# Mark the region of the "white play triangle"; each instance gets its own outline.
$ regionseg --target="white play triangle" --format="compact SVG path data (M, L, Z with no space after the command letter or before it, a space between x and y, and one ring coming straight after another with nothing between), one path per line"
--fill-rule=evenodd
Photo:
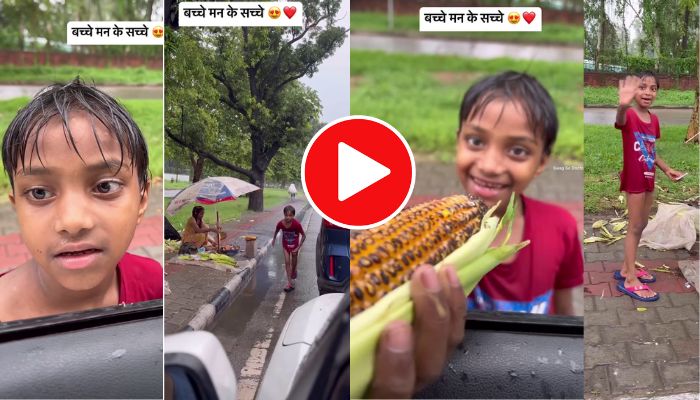
M338 200L342 202L392 173L390 169L346 144L341 141L338 145Z

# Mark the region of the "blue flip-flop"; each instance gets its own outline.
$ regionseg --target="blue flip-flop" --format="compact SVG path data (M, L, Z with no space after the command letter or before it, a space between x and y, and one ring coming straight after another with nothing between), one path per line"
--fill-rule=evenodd
M655 292L655 295L651 297L643 297L636 294L635 291L646 290L652 290L645 284L641 284L643 285L625 287L623 282L617 284L617 290L627 295L636 300L646 302L651 302L659 300L659 294Z
M651 283L656 282L656 279L654 275L645 271L640 269L636 269L637 278L638 278L641 283ZM621 271L617 269L614 273L614 279L624 281L625 277L621 275ZM647 274L648 274L653 278L643 278L641 277Z

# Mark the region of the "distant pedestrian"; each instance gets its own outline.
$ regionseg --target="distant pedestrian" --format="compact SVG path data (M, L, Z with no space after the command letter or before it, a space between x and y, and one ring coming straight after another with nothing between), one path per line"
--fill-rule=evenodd
M289 194L291 199L294 200L297 192L297 190L294 184L295 183L291 183L288 189Z
M278 222L275 232L273 236L272 245L274 247L277 235L280 230L282 231L282 244L285 260L285 268L288 280L288 284L284 289L285 293L294 290L294 281L297 276L297 266L298 252L306 237L305 233L300 223L295 218L295 209L290 204L284 208L284 219Z

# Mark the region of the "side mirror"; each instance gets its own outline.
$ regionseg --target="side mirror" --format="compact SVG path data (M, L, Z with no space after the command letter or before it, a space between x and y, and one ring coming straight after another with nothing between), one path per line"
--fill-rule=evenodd
M199 399L204 400L235 399L237 394L237 388L235 375L224 349L216 337L208 331L194 331L165 336L164 343L165 395L165 399Z

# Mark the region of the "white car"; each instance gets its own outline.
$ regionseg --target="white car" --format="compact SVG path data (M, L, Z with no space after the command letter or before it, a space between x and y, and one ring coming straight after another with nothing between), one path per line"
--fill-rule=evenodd
M296 309L289 317L281 333L256 396L257 400L302 399L349 399L349 316L348 312L349 298L346 294L332 293L315 298ZM216 337L208 331L180 333L166 336L164 348L165 358L165 399L236 399L236 378L225 351Z

